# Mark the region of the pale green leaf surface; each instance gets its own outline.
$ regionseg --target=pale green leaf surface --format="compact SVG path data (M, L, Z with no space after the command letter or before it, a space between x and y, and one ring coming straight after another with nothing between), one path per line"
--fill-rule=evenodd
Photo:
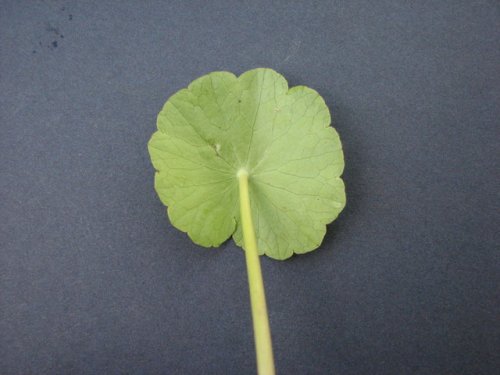
M155 188L161 200L168 208L168 215L173 225L188 234L194 242L203 246L218 246L232 235L238 245L243 246L239 215L239 202L237 173L242 167L248 170L251 205L259 252L275 259L285 259L296 253L304 253L315 249L320 245L325 234L327 224L333 221L345 206L345 190L341 176L344 165L342 147L337 133L330 125L330 114L325 102L317 92L301 85L288 90L287 81L278 73L270 69L259 68L246 72L239 77L227 72L216 72L203 76L175 94L166 102L158 117L158 131L154 133L148 145L155 171Z

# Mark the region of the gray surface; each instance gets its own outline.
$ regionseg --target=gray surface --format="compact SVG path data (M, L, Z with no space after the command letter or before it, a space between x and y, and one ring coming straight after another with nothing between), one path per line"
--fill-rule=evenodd
M202 74L215 70L228 70L238 74L261 65L281 71L292 85L304 84L318 90L327 100L345 147L348 205L317 252L282 262L263 259L278 374L492 374L499 365L498 289L499 281L499 197L498 193L500 17L497 1L445 1L425 2L387 1L300 3L251 1L231 6L232 2L46 1L34 2L0 1L0 222L1 270L0 373L6 374L254 374L254 353L243 253L230 241L219 249L203 250L171 226L153 189L153 172L145 146L155 127L155 115L169 96Z

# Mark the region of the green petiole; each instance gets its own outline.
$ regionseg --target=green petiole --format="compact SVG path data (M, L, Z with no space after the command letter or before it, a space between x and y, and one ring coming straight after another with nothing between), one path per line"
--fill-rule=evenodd
M264 287L254 229L252 220L249 193L249 175L247 169L240 169L237 174L239 185L240 211L244 243L250 295L254 334L257 361L258 375L274 375L275 371L269 322L266 303Z

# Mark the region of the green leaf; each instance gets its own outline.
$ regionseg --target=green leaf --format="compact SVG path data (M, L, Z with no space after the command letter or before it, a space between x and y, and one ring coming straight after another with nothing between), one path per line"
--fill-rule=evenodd
M195 80L188 87L177 92L165 104L157 119L158 131L154 133L148 145L155 171L155 187L160 199L168 208L168 215L173 225L188 234L195 243L204 246L218 246L232 235L238 246L243 244L240 221L237 172L243 168L248 171L251 208L259 252L275 259L286 259L294 253L304 253L315 249L320 245L325 234L327 224L333 221L345 206L345 190L341 176L344 165L342 147L337 133L330 125L330 114L325 102L317 92L304 86L289 88L286 80L278 73L270 69L259 68L246 72L239 77L227 72L213 72Z

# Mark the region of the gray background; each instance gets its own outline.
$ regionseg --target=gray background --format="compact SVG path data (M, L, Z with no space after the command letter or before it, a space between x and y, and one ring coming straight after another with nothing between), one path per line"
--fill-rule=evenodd
M217 249L200 248L171 226L153 189L153 172L145 144L155 129L155 116L168 97L196 78L213 70L228 70L238 74L255 67L271 67L285 75L291 85L305 84L319 91L327 101L345 148L348 204L318 251L283 262L262 258L278 374L492 374L499 364L498 288L499 282L499 189L500 7L498 1L439 1L251 2L55 1L0 1L0 224L1 268L0 373L5 374L255 374L254 350L243 252L230 241Z

